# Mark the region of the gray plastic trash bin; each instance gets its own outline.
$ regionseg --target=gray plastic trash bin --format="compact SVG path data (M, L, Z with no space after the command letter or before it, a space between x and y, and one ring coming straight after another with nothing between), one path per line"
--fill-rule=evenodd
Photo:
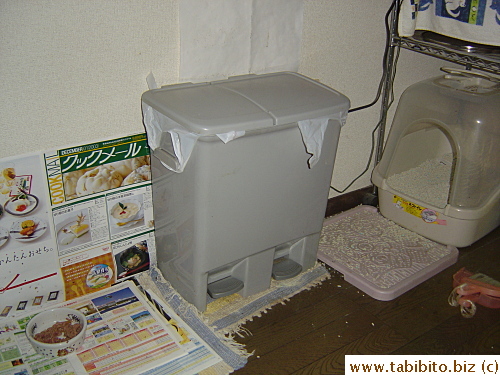
M203 311L206 307L208 295L215 298L238 292L244 297L268 289L272 277L282 279L294 276L314 265L324 216L340 130L349 109L349 100L338 92L296 73L275 73L237 77L211 83L173 85L147 91L142 96L144 121L152 154L153 199L158 267L164 276L184 298Z

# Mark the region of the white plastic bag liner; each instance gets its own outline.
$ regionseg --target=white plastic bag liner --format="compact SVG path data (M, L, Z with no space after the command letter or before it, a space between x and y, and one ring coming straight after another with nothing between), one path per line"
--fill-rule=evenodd
M143 109L144 123L148 137L148 144L153 153L158 149L158 158L164 166L170 170L178 173L182 172L190 157L199 135L185 131L181 125L149 106L143 103ZM165 137L168 133L171 139L171 143L174 155L168 155L175 160L175 163L167 163L160 153L162 149L166 154L171 147L165 145L166 142Z
M165 167L172 171L179 173L183 172L198 139L199 135L186 131L181 125L144 103L143 108L144 123L148 136L148 143L151 150L158 158ZM325 133L329 120L336 120L340 122L342 126L346 123L347 112L340 112L337 116L304 120L298 121L298 126L307 151L311 156L308 161L309 168L314 168L320 157ZM245 131L232 131L222 134L216 135L225 143L245 135ZM174 162L166 162L166 158L161 155L167 155ZM166 135L170 135L170 140L165 140ZM170 141L172 146L164 146ZM172 148L173 155L167 151Z
M199 135L186 131L180 124L144 103L143 108L144 123L148 137L148 144L153 153L165 167L172 171L179 173L183 171L191 155ZM245 135L245 131L232 131L216 135L225 143ZM165 140L165 136L170 136L170 139Z
M230 141L243 136L247 133L244 131L232 131L225 133L221 134L217 134L217 135L224 143L228 143Z
M301 133L304 144L305 144L306 150L311 156L308 161L309 168L314 168L320 157L325 133L329 120L336 120L340 122L342 127L344 125L347 117L347 112L342 112L337 114L337 116L304 120L298 121L298 126Z

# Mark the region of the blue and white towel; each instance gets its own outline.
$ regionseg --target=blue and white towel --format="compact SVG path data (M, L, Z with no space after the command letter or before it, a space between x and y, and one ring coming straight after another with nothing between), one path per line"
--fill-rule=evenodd
M500 46L500 0L403 0L401 7L399 18L399 35L406 37L412 36L416 30L424 30L431 31L454 38L476 43L489 45Z

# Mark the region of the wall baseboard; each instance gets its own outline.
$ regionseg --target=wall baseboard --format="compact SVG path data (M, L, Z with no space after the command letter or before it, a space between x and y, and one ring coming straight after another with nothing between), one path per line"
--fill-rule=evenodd
M367 186L367 187L352 191L348 193L333 197L328 200L325 217L329 217L355 207L363 203L363 199L366 193L371 193L374 186Z

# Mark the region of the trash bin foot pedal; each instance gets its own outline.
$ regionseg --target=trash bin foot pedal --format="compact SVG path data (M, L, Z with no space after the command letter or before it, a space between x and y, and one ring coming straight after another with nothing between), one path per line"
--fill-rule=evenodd
M239 291L244 287L244 283L240 280L230 276L208 284L207 289L208 293L211 297L215 299L227 296L235 293Z
M281 280L288 279L294 277L299 274L302 270L302 266L296 262L290 259L286 258L282 258L275 260L272 271L272 275L275 280Z

